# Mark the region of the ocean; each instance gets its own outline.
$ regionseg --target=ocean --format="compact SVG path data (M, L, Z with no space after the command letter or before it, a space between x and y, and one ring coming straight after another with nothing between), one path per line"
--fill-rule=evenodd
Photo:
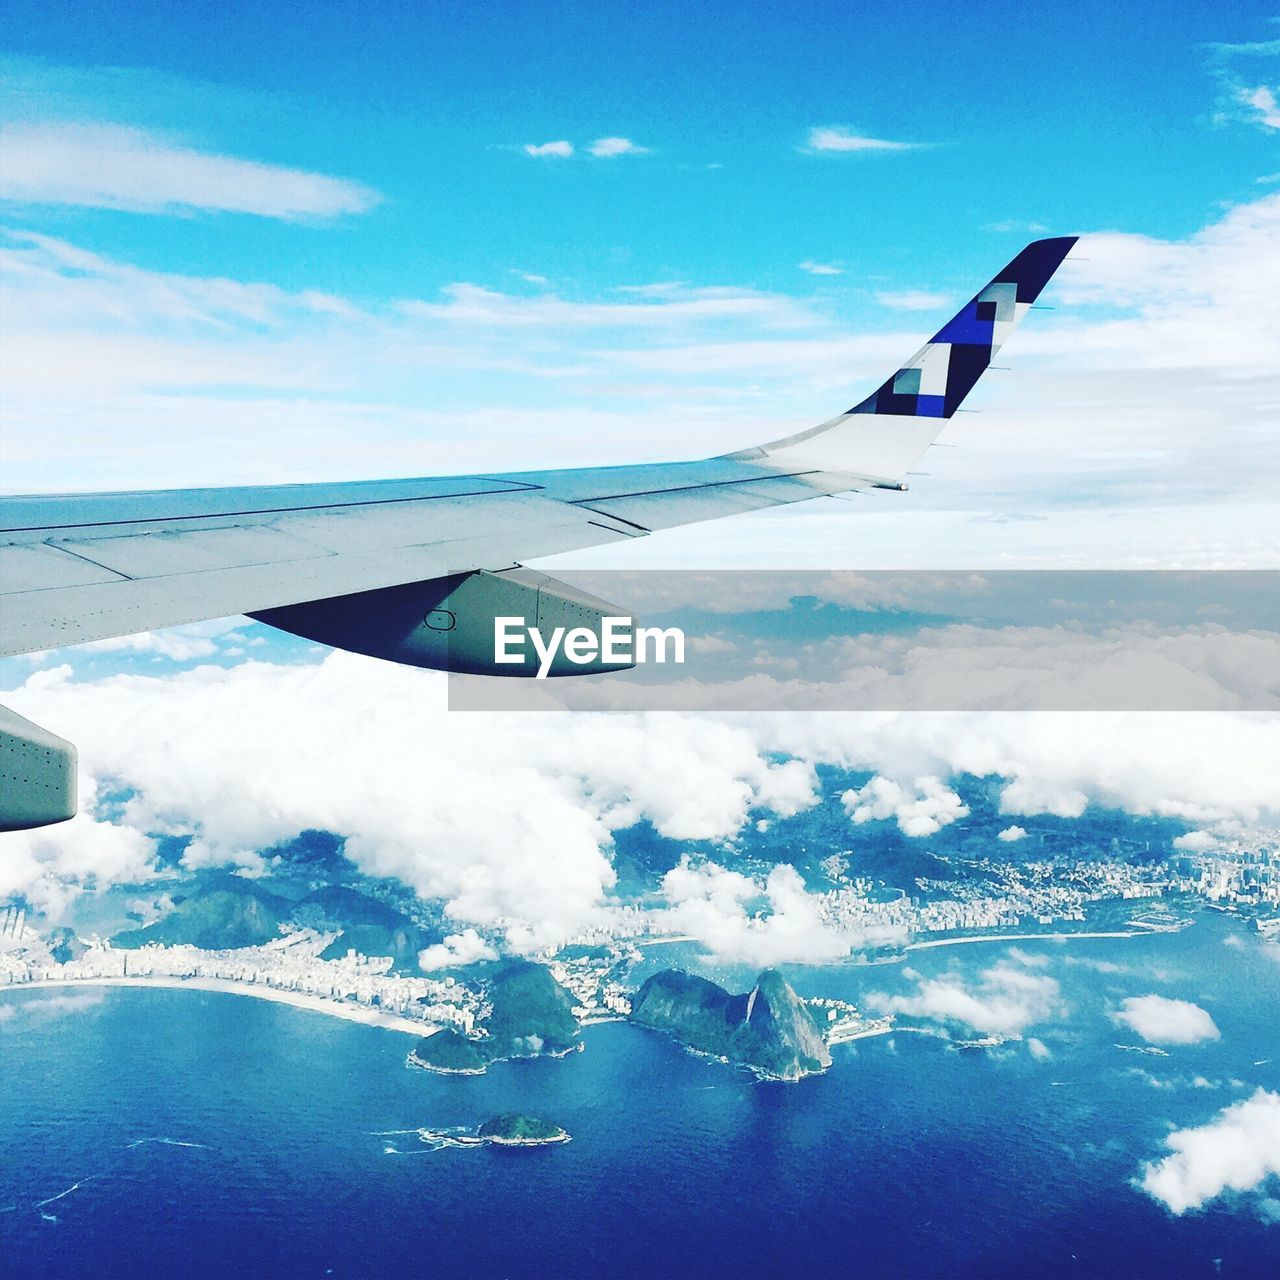
M1280 961L1241 923L1207 911L1184 932L1131 939L965 945L913 953L906 965L787 970L798 991L860 1000L915 991L932 979L976 984L999 961L1057 982L1056 1005L1018 1040L989 1051L961 1052L937 1036L899 1033L836 1047L831 1071L793 1085L765 1083L620 1022L587 1028L585 1052L564 1059L501 1063L482 1078L447 1078L405 1068L411 1036L239 996L172 990L4 991L0 1001L0 1276L25 1277L506 1277L627 1276L1272 1277L1280 1274L1280 1224L1265 1221L1280 1187L1219 1198L1179 1218L1134 1185L1172 1128L1203 1124L1259 1087L1280 1090ZM1109 1017L1124 997L1152 993L1194 1001L1210 1012L1222 1038L1151 1054L1116 1047L1143 1042ZM527 1111L566 1127L570 1144L537 1149L429 1148L412 1131L472 1125L505 1110Z

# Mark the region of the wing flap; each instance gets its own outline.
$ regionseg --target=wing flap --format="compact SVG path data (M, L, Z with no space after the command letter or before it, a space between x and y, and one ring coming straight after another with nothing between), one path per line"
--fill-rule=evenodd
M67 539L51 545L69 550L130 579L159 577L265 563L277 563L330 555L332 551L301 540L278 528L263 526L150 531L105 537Z
M121 574L55 547L43 544L0 546L0 593L7 594L58 588L69 588L120 580Z

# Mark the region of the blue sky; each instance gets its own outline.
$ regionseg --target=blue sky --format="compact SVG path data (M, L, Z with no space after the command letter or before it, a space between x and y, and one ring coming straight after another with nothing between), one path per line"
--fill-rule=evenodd
M158 131L200 150L348 179L379 193L369 212L297 225L248 215L160 220L107 212L41 213L42 223L75 232L76 241L154 269L184 269L372 297L429 293L459 278L508 288L518 270L593 289L665 279L798 291L831 283L796 276L799 261L838 262L860 278L922 288L968 287L1034 222L1056 233L1103 228L1164 237L1184 236L1203 224L1214 202L1250 199L1258 177L1278 169L1273 137L1223 97L1228 80L1275 84L1276 57L1216 54L1210 44L1275 41L1280 32L1252 3L1036 6L1013 15L1006 6L826 5L391 5L212 5L114 4L95 21L83 4L6 5L8 118L104 120ZM804 154L804 139L821 125L922 146L912 151ZM624 136L649 152L601 160L582 153L593 140ZM573 159L530 159L519 148L563 139L579 148Z

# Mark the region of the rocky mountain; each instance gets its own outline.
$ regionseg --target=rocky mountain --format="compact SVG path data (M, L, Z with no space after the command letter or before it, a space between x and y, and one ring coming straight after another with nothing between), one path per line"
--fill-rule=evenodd
M493 1061L550 1054L561 1055L581 1046L578 1022L573 1013L573 999L544 966L517 958L469 966L468 981L481 985L490 1008L477 1037L468 1038L450 1028L420 1040L410 1057L411 1064L446 1073L479 1074Z
M396 972L418 974L418 954L440 936L422 928L393 906L345 886L325 886L294 902L263 887L260 883L227 873L204 876L165 918L143 928L124 930L112 939L117 948L136 948L152 941L168 945L189 944L208 950L228 950L264 944L279 936L281 924L304 926L338 935L321 954L324 959L343 958L350 949L367 956L391 956Z
M831 1065L831 1056L816 1019L777 970L764 970L750 992L736 995L703 978L677 970L667 970L648 978L633 1001L631 1020L641 1026L666 1032L691 1048L748 1068L763 1078L793 1081L824 1070Z
M487 982L487 996L493 1010L483 1025L487 1031L491 1057L514 1057L564 1053L576 1047L579 1041L579 1027L573 1012L573 999L544 966L523 960L514 959L499 963Z
M113 945L122 948L136 948L152 942L170 945L188 944L210 950L225 950L264 944L279 936L279 926L289 915L289 904L279 896L255 889L247 880L233 885L234 877L226 877L219 887L196 893L181 900L168 916L144 928L125 930L112 939Z
M406 915L389 905L346 887L331 885L314 891L297 904L293 912L294 921L325 929L340 929L341 933L320 955L325 959L341 959L349 949L368 956L392 956L395 971L419 975L418 956L423 949L440 940L440 935L420 928Z

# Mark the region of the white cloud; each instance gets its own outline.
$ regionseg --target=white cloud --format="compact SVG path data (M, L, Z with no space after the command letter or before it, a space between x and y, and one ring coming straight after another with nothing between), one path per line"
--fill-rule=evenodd
M267 860L254 848L248 844L238 847L226 844L212 845L201 838L191 840L184 851L181 860L182 867L189 872L221 867L230 868L237 874L253 879L267 874L271 869Z
M104 1002L104 993L99 990L64 994L51 994L39 991L34 997L17 1002L0 1001L0 1023L21 1018L43 1021L75 1014L98 1008Z
M1194 1003L1151 994L1139 997L1131 997L1124 1000L1122 1009L1112 1014L1113 1021L1135 1031L1146 1041L1157 1044L1190 1044L1220 1039L1220 1032L1209 1013Z
M825 263L812 260L804 260L797 265L799 269L813 275L826 276L837 276L843 274L843 268L835 264Z
M1039 234L1047 232L1049 228L1041 222L1012 219L1006 219L985 224L980 229L984 231L1005 234L1016 232L1028 234Z
M1241 101L1255 110L1254 121L1269 129L1280 129L1280 105L1277 101L1276 92L1267 86L1259 86L1252 89L1241 90Z
M637 145L626 137L611 136L600 138L594 141L589 149L591 155L601 158L610 158L625 155L636 155L648 153L649 148Z
M84 1012L98 1007L104 1002L104 993L96 991L65 994L44 995L23 1003L23 1012L29 1015L44 1018L52 1018Z
M1052 1052L1043 1041L1035 1037L1029 1037L1026 1043L1028 1051L1035 1061L1049 1061L1053 1056Z
M844 153L859 152L898 152L916 149L924 144L889 140L858 134L841 127L827 126L811 128L804 148L811 151Z
M366 212L379 201L379 194L357 182L198 150L142 129L104 123L20 122L3 127L0 138L4 151L4 198L13 202L86 206L156 213L190 210L243 213L292 221Z
M1245 1193L1262 1188L1268 1179L1280 1176L1280 1095L1260 1088L1250 1097L1224 1108L1215 1119L1204 1125L1176 1130L1164 1139L1172 1154L1144 1166L1140 1186L1177 1216L1197 1209L1227 1192Z
M1027 837L1027 830L1021 826L1015 824L1001 830L998 834L997 838L1002 841L1008 843L1017 842Z
M1017 1035L1033 1024L1053 1016L1060 1008L1059 983L1046 974L1028 972L1026 968L1010 961L1001 961L983 972L976 983L968 985L961 977L917 978L917 991L909 995L876 994L868 997L868 1004L883 1011L927 1019L985 1034Z
M154 873L154 842L131 825L94 820L87 811L94 801L96 786L93 779L82 774L80 785L82 812L69 822L50 827L5 834L0 862L0 901L21 896L54 921L60 918L73 900L88 888L102 888L118 883L138 883Z
M801 877L792 865L780 864L772 869L764 883L711 862L693 866L687 857L664 877L661 887L668 902L667 925L672 931L696 938L717 961L767 967L783 963L819 964L841 960L866 939L862 935L830 925L820 914L818 896L807 893Z
M846 792L841 797L844 807L854 825L861 825L874 820L894 819L904 835L915 837L929 836L969 813L959 796L934 776L917 777L909 789L888 778L878 775L860 788Z
M446 936L442 942L430 946L419 953L418 964L425 971L468 965L480 961L497 959L497 952L472 928L467 928L456 934Z
M737 647L735 643L721 635L712 633L702 635L688 636L688 645L693 652L702 654L723 653L734 652Z
M1210 51L1219 56L1232 57L1238 55L1280 55L1280 38L1267 41L1212 42L1207 47ZM1271 18L1272 23L1276 22L1277 18Z
M1273 195L1232 209L1221 219L1182 242L1111 232L1088 233L1081 241L1082 256L1072 259L1057 284L1060 308L1095 304L1136 314L1100 318L1086 329L1073 322L1072 345L1079 359L1113 361L1124 351L1134 367L1252 370L1261 376L1274 371L1273 354L1264 334L1280 321L1280 252L1275 248L1280 231L1280 196Z
M82 651L100 653L128 653L151 654L181 663L218 654L221 650L221 642L235 638L237 619L223 619L204 623L193 624L157 632L146 632L85 643Z
M883 291L876 294L876 301L889 308L907 311L932 311L941 310L948 307L952 300L949 294L920 290L908 290L904 291Z
M1173 842L1174 848L1188 852L1203 853L1219 847L1221 841L1209 832L1198 830L1176 837Z
M618 290L628 299L578 302L549 295L534 297L510 294L472 284L458 283L445 286L443 302L408 301L399 305L400 313L413 317L462 324L500 327L535 327L567 330L586 327L640 329L682 322L718 320L761 321L783 327L802 327L810 318L800 303L782 296L746 289L696 288L679 285L636 286Z
M556 140L538 144L524 144L523 151L530 156L537 157L568 158L572 156L574 152L573 144L566 140Z

